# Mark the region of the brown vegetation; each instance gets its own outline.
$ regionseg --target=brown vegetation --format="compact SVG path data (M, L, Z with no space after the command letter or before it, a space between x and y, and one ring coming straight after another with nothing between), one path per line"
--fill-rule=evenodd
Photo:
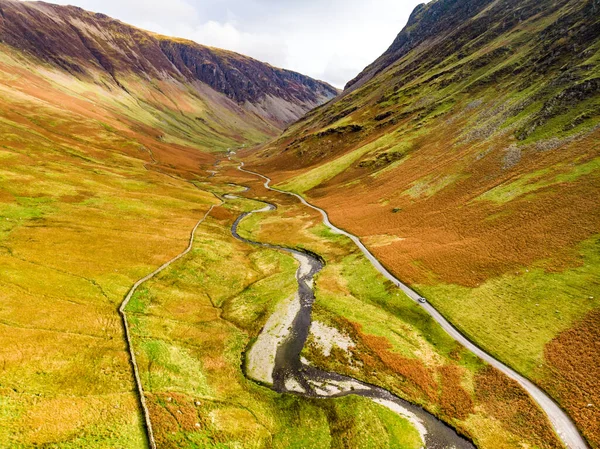
M157 394L148 394L148 402L154 428L157 431L155 437L159 448L168 448L183 447L174 435L176 436L180 431L191 432L207 428L205 421L208 417L202 416L207 413L206 408L201 409L202 402L179 393L161 393Z
M555 395L580 427L593 448L600 448L600 415L598 411L600 404L600 311L594 311L578 322L570 329L563 332L546 346L545 357L548 363L549 372L544 381L544 386Z
M474 406L472 397L461 385L463 370L457 366L451 365L447 365L440 368L442 388L440 403L442 410L447 416L461 420L467 419L468 415L474 412Z
M421 360L404 357L391 351L391 346L387 339L362 333L360 324L352 323L357 335L364 344L376 357L376 359L368 355L363 358L362 351L358 354L361 358L366 369L375 369L374 360L377 360L400 377L405 385L412 388L416 387L418 391L419 396L424 396L428 402L435 402L437 398L437 384L431 371L424 364Z
M370 382L383 383L410 400L419 402L423 400L442 417L452 423L462 433L474 439L471 416L482 412L486 417L495 420L504 430L508 442L501 439L494 440L503 448L507 443L516 445L521 438L541 448L548 449L562 448L562 444L548 424L547 418L525 391L516 383L492 367L486 366L473 376L463 367L450 363L436 367L426 367L420 360L407 358L393 352L385 338L367 335L360 331L360 325L337 319L338 325L351 335L357 346L352 352L354 358L362 363L359 376ZM323 358L314 347L307 353L311 360L319 365L357 375L357 372L347 368L346 364L339 364L329 358ZM465 384L469 378L473 379L473 392L469 392ZM475 434L484 438L485 431L479 429Z
M558 438L546 424L547 420L545 415L540 411L527 393L521 389L517 382L507 377L493 367L486 367L475 377L475 395L479 403L481 403L489 415L498 419L512 432L516 434L526 433L541 448L562 448L562 444Z
M597 156L599 130L582 140L570 144L557 152L540 153L530 152L523 157L521 166L503 174L500 148L467 170L462 161L473 157L470 147L455 152L451 158L444 157L448 136L454 132L446 128L421 139L418 145L419 151L395 170L373 180L353 168L311 193L317 204L329 211L332 222L361 236L388 234L403 238L384 247L374 247L373 252L402 279L410 283L446 282L473 287L492 277L516 270L552 255L552 264L557 270L573 264L573 253L568 250L597 232L596 224L600 221L600 209L595 198L600 197L600 184L596 175L580 178L571 183L562 183L541 189L535 195L535 202L528 196L522 196L504 205L475 200L478 196L503 182L507 183L521 175L570 160L578 160L581 165ZM401 193L420 177L435 173L436 178L441 178L466 170L460 179L435 195L414 200ZM344 180L362 179L360 184L344 185ZM392 213L393 208L401 208L401 213Z

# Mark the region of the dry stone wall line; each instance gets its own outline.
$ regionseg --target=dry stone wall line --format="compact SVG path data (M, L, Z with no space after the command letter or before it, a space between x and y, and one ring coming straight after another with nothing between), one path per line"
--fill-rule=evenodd
M157 449L151 420L145 397L135 353L125 310L131 299L139 287L146 282L154 277L190 252L193 246L195 234L198 228L208 217L216 205L212 205L203 217L197 223L191 232L188 247L181 253L161 266L151 273L136 282L129 291L120 306L119 311L123 324L124 332L135 382L141 408L144 418L144 422L147 434L148 442L150 449Z

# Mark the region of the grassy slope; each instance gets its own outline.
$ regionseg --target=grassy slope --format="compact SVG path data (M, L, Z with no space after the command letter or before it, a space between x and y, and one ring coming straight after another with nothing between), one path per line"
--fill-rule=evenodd
M496 33L493 19L483 36L454 52L451 41L421 48L426 56L411 53L362 87L330 105L314 110L306 119L294 125L277 141L251 157L251 166L271 176L284 188L302 193L329 211L333 222L373 242L385 242L370 246L375 254L402 279L422 290L447 317L487 350L543 386L553 384L549 391L573 416L594 448L600 444L598 431L599 367L595 363L559 368L550 348L569 343L600 306L598 293L598 235L600 182L598 169L600 108L598 89L600 46L597 33L579 42L582 30L598 30L598 15L592 13L592 1L548 2L549 14L532 16ZM589 345L598 344L591 332Z
M130 306L143 378L160 447L267 447L282 448L295 447L416 448L419 444L419 436L406 421L365 399L347 398L337 401L311 401L277 394L246 379L240 369L246 347L259 332L277 303L293 294L297 288L294 275L297 268L293 258L277 252L252 248L233 239L229 232L233 219L243 211L256 206L248 202L235 201L231 204L215 209L212 217L199 228L192 253L149 283L134 299Z
M104 448L143 448L146 442L117 308L133 282L183 250L194 224L216 200L213 183L204 177L216 161L210 152L264 139L268 130L212 93L200 99L179 85L148 86L133 78L123 80L132 96L123 93L107 80L78 80L8 52L0 53L0 265L0 321L2 345L0 351L0 447ZM191 255L142 288L130 304L131 322L154 425L161 447L245 446L306 447L339 446L417 448L419 438L408 422L383 408L361 398L313 402L277 395L246 380L240 371L243 351L278 298L294 289L294 260L275 253L254 251L233 241L226 231L233 213L221 207L199 232ZM234 211L253 206L249 201L233 204Z
M261 121L234 108L226 100L209 93L203 99L179 85L148 86L133 78L123 80L131 94L127 94L99 74L97 80L75 78L2 48L0 54L0 290L0 367L0 446L4 447L109 448L138 448L146 445L117 307L132 283L184 249L192 226L216 200L212 194L164 173L179 173L187 177L205 173L215 161L209 153L235 144L260 141L270 132Z

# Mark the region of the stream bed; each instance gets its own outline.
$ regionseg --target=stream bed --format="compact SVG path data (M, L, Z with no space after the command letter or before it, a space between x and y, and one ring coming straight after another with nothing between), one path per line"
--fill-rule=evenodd
M323 268L325 263L321 257L307 251L248 240L238 234L238 227L242 220L250 215L275 210L275 205L265 203L266 207L241 214L232 225L231 232L236 239L255 246L286 252L292 255L300 264L296 274L298 289L294 297L282 302L277 310L265 325L253 346L248 350L246 363L247 369L246 375L252 379L271 386L277 392L297 395L312 398L335 398L350 395L362 396L382 405L409 420L419 432L425 448L432 449L454 448L459 449L475 449L473 443L461 436L456 431L422 408L398 397L384 389L341 374L324 371L303 362L301 354L310 332L312 308L315 300L314 287L314 278Z

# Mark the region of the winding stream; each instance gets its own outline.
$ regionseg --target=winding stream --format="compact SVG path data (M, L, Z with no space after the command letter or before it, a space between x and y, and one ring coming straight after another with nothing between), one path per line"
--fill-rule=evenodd
M444 423L420 407L406 401L379 387L365 383L344 375L324 371L303 363L300 355L308 336L311 324L312 307L315 299L314 288L314 277L324 268L324 262L318 255L308 252L249 240L239 235L238 228L242 220L252 214L271 211L275 209L274 205L266 203L266 207L241 214L232 226L231 233L237 239L248 244L289 253L299 261L300 265L296 274L298 289L295 297L282 305L287 309L279 314L278 322L268 321L252 348L247 352L247 364L256 364L262 371L247 370L250 377L272 386L275 391L314 398L331 398L356 395L368 398L386 407L409 420L420 433L425 448L436 449L450 448L463 449L472 449L476 447ZM267 352L267 357L257 353L257 346ZM273 353L270 358L268 352L270 348Z
M589 447L572 420L562 408L549 396L532 382L492 356L468 339L437 311L430 303L419 304L450 336L480 358L496 368L520 384L530 395L547 415L555 431L568 449L588 449ZM308 202L300 195L270 187L271 179L258 173L244 169L242 161L237 168L243 172L263 178L265 189L296 197L302 204L319 212L322 216L324 224L333 232L350 238L379 272L387 279L399 288L411 299L418 302L420 295L389 272L365 246L358 237L333 225L330 221L326 211Z

